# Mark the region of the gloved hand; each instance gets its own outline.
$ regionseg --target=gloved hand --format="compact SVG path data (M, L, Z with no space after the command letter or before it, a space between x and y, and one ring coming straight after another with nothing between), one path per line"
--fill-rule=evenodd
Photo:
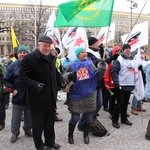
M115 88L121 90L121 86L119 84L115 84Z
M74 80L76 76L76 72L71 72L68 76L68 81L73 81Z
M63 80L60 85L61 88L64 89L65 89L67 85L64 80Z
M39 93L41 92L45 84L41 83L38 83L37 85L36 92Z
M102 65L105 65L106 64L105 60L101 60L99 63Z
M111 56L112 61L113 60L116 60L118 58L119 54L115 54Z
M105 73L107 69L108 65L107 64L104 60L102 60L97 64L97 68L98 72Z
M138 65L138 70L142 70L142 65L140 65L139 67Z

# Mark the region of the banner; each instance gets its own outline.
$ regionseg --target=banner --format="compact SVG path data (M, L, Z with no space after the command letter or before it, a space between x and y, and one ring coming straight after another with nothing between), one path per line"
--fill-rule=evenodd
M131 34L128 36L128 34L121 36L123 44L125 41L126 39L126 43L130 44L131 48L131 52L137 49L138 48L148 44L148 32L149 34L148 29L148 21L145 21L145 22L135 25L135 26L132 30Z
M58 8L57 17L55 23L55 27L99 27L110 26L112 15L114 0L75 0L73 1L64 3L59 5Z
M107 42L109 42L114 39L115 35L115 23L112 23L109 29L109 32L108 30L108 25L107 27L103 27L101 28L99 33L97 37L97 38L101 44L102 43L105 44L106 42L107 34L108 31L109 33L108 34L108 41Z
M140 48L141 47L138 47L137 58L136 56L135 65L135 72L137 72L137 74L135 74L135 85L134 94L137 100L142 100L144 97L144 85L141 71L138 70L139 65L141 65L143 60L141 59Z
M68 58L72 60L74 60L76 57L74 52L77 47L83 47L88 48L88 42L86 33L85 28L79 27L70 27L68 31L66 33L62 39L63 44L65 47L69 49L68 54Z
M73 41L75 40L77 32L78 27L70 27L62 39L62 42L64 46L66 49L69 48Z
M54 28L54 23L56 19L56 16L55 11L54 9L50 16L48 21L46 29L44 35L48 36L53 40L53 44L54 46L59 48L60 50L60 54L59 54L60 56L63 52L61 43L59 29L58 28Z
M18 47L20 45L18 40L15 34L13 27L10 27L11 33L12 44L13 48Z

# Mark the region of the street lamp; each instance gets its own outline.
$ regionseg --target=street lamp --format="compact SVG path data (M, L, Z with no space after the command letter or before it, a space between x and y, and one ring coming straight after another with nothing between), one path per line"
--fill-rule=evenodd
M132 9L138 8L138 3L133 0L128 0L126 1L130 2L130 6L129 7L131 10L131 31L132 29Z

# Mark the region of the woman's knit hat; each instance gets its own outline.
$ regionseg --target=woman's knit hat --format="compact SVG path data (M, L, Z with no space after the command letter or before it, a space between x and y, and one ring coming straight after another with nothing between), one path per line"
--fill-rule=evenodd
M24 51L28 53L29 53L29 48L27 46L23 45L22 45L20 46L19 47L17 53L21 52L19 51Z
M79 47L75 49L75 54L78 59L78 55L84 50L87 50L85 49L87 48Z

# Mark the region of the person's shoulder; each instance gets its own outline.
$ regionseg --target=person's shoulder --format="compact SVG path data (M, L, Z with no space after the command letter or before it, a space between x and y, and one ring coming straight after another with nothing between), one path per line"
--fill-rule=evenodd
M18 64L18 60L15 61L9 64L7 68L11 68L17 64Z
M24 59L32 58L35 54L35 51L34 51L30 53L29 53L26 55L25 55Z

